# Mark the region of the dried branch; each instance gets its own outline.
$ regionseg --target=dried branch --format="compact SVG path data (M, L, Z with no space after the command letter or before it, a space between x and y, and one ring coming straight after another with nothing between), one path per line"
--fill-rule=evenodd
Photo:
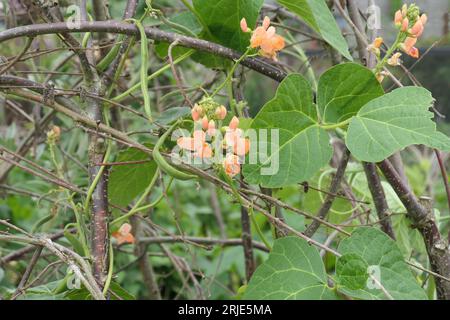
M139 32L135 25L110 20L108 21L80 22L80 29L70 29L66 23L60 23L36 24L31 28L28 26L23 26L10 29L0 32L0 43L10 39L26 36L34 36L46 34L66 33L75 32L105 32L132 35L139 37ZM178 40L180 46L211 53L218 56L233 60L238 60L242 54L233 50L211 42L181 35L174 33L162 31L156 28L150 27L145 28L147 37L156 41L171 43ZM271 78L277 81L281 81L285 78L286 73L273 66L268 60L261 58L246 58L241 63L245 66Z

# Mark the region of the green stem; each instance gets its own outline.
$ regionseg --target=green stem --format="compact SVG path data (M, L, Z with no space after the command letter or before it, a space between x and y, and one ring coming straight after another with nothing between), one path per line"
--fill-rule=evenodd
M211 96L211 98L212 98L223 89L224 86L230 81L233 76L234 72L235 71L237 66L246 58L251 51L252 49L250 46L243 55L235 62L223 83L215 90Z
M80 213L77 206L73 201L73 197L70 193L69 190L65 190L66 195L68 199L70 205L75 215L77 229L79 233L80 239L81 237L81 242L85 256L88 257L90 256L89 246L88 248L86 233L87 229L84 223L83 217ZM64 180L64 175L61 167L57 159L55 149L55 145L53 141L49 141L49 148L51 159L56 170L57 174L59 178Z
M220 170L223 177L230 187L234 196L241 206L244 206L244 203L240 195L231 178L226 174L222 168ZM254 225L256 231L263 242L269 250L271 250L271 246L265 237L258 225L254 216L253 208L249 205L249 213L251 220Z
M109 241L109 264L107 277L105 283L103 290L103 295L106 295L110 286L112 278L113 273L114 257L114 253L113 248L112 241Z
M111 222L111 226L119 223L129 218L135 214L139 212L140 212L141 208L139 207L141 204L146 198L150 193L154 186L155 185L160 173L160 169L157 169L150 183L144 192L134 205L130 211L124 215L116 219Z
M272 249L272 247L264 235L257 222L255 217L253 207L250 206L249 209L249 214L252 222L254 226L257 233L262 241L269 250L270 252Z
M375 68L375 74L379 73L384 67L386 64L388 60L392 55L398 48L401 43L404 42L404 41L406 37L404 32L400 32L397 36L397 37L393 45L389 48L384 57L377 65Z
M336 124L326 124L320 125L320 127L326 130L332 130L344 127L349 124L352 118L350 118L346 120Z
M141 88L141 83L137 83L121 94L111 99L113 101L119 102L126 98L128 95L134 92L140 88ZM152 80L160 75L164 72L170 69L170 64L166 64L166 65L162 67L147 77L147 81L148 81ZM195 51L196 50L190 50L184 54L173 61L174 66L192 55Z
M84 211L87 216L89 213L89 206L92 196L99 181L105 169L105 166L101 166L94 179L88 189L86 197L84 204ZM112 149L112 144L110 139L108 139L106 151L103 159L103 163L107 163ZM109 118L107 112L108 109L104 108L103 111L104 116L106 125L109 126Z

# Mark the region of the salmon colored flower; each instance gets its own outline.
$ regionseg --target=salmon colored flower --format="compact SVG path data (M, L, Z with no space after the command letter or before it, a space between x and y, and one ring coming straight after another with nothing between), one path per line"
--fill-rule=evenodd
M414 47L417 42L417 38L413 37L408 37L405 41L401 46L401 49L407 54L414 58L418 58L419 56L419 50L415 47Z
M233 177L238 174L239 174L240 170L239 157L233 154L228 154L225 159L223 163L223 165L225 172L228 176Z
M392 66L399 66L400 64L400 58L402 54L398 52L393 55L392 56L392 57L388 59L388 64Z
M215 113L215 115L218 120L224 120L227 114L227 110L225 106L221 105L221 106L216 108Z
M235 115L230 122L229 127L232 130L234 130L238 128L239 124L239 120Z
M213 153L212 149L208 143L203 143L203 145L201 147L196 149L194 153L194 156L202 158L211 158Z
M408 30L409 24L409 19L406 17L405 17L402 22L401 30L402 32L406 32Z
M419 58L420 54L419 49L415 47L411 48L408 52L408 56L409 55L414 58Z
M205 158L211 158L213 153L211 147L206 141L206 133L201 130L195 130L193 133L193 137L180 137L177 141L177 145L182 149L194 152L194 156Z
M275 60L277 60L277 52L282 50L285 46L285 42L283 38L276 34L276 30L274 27L270 27L270 19L266 16L263 21L262 26L257 27L253 33L250 42L250 46L253 48L260 48L260 54L268 58Z
M245 156L249 151L250 147L250 143L249 139L245 138L238 138L236 142L233 147L233 151L236 155L241 156Z
M249 30L247 22L245 18L242 18L240 22L240 26L242 31L245 33L249 32Z
M193 134L193 137L180 137L177 141L177 145L182 149L191 151L195 151L200 148L202 148L202 147L206 140L206 133L201 130L195 130Z
M207 117L206 115L202 118L201 122L202 128L203 130L207 130L209 125L209 122Z
M422 34L424 30L424 26L421 19L418 19L417 21L411 29L410 32L413 36L418 37L420 37Z
M200 119L200 115L195 107L191 110L191 114L192 118L194 121L198 121Z
M241 129L232 129L228 128L226 132L224 137L224 141L225 147L234 147L237 143L238 140L241 139L242 135L243 134Z
M197 104L195 104L191 111L192 120L197 121L202 117L204 112L203 113L203 108Z
M380 55L380 48L383 43L383 38L379 37L377 37L367 48L368 51L371 52L375 53L376 55Z
M216 126L214 120L210 120L208 125L207 134L210 136L214 136L216 131Z
M373 44L375 48L380 48L383 43L383 39L382 37L378 37L374 40Z
M123 223L125 224L122 224L118 231L112 233L112 237L116 239L118 244L120 245L124 243L132 243L136 242L134 237L131 233L131 229L132 229L131 225L127 223Z

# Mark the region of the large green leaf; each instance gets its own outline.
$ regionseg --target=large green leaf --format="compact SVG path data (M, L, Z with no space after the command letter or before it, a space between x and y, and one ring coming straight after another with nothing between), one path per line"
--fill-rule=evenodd
M279 3L302 18L309 26L321 35L324 40L338 51L349 60L354 61L349 51L347 43L340 30L333 16L324 0L278 0Z
M344 255L349 254L356 254L366 261L368 265L374 269L377 268L380 273L374 275L392 298L397 299L411 299L415 300L422 299L427 299L425 292L416 281L414 277L395 242L383 232L375 228L362 227L355 230L349 238L343 240L339 246L338 252ZM344 287L340 288L342 292L352 297L362 299L388 299L387 295L379 287L373 286L370 288L366 286L364 289L356 290L352 290Z
M332 155L332 149L330 145L328 133L317 125L317 111L312 100L312 91L308 81L298 74L293 74L285 78L278 88L275 98L267 103L261 110L252 122L251 128L257 131L264 129L274 129L279 131L279 143L277 148L275 139L259 139L258 144L251 147L251 152L258 151L258 160L256 164L249 163L244 165L243 172L247 182L261 185L270 188L280 187L308 180L319 170L327 164ZM276 168L275 162L278 162L278 170L265 174L263 168L271 167Z
M384 94L384 90L379 82L375 77L372 71L361 65L354 63L346 63L335 66L324 73L319 80L317 98L317 103L322 117L322 121L326 123L337 123L345 120L355 115L368 102Z
M351 121L348 130L346 142L347 146L353 155L361 161L374 162L382 161L397 151L414 144L421 144L444 150L450 150L450 138L436 130L436 124L432 121L433 113L428 110L432 105L434 100L430 92L424 88L414 87L403 87L371 101L365 105Z
M109 199L115 205L125 207L148 186L156 171L157 166L152 160L151 162L134 164L118 165L114 166L110 175L108 187ZM120 153L116 161L119 162L125 162L145 160L149 160L149 156L145 153L137 149L129 148Z
M215 1L207 0L193 0L194 7L208 27L211 33L219 43L225 46L244 52L249 45L250 36L240 30L240 20L245 17L250 28L255 26L258 16L260 10L264 1L262 0L219 0Z
M281 299L304 300L335 299L337 298L331 289L327 286L327 277L322 260L316 248L311 246L304 240L297 237L286 237L276 240L274 243L273 249L267 261L260 265L253 275L250 281L243 297L245 299L272 299L283 300Z

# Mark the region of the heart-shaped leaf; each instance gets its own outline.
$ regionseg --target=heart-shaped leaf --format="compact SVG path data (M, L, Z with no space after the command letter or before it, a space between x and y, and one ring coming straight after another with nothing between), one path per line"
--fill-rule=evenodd
M339 244L338 252L344 255L351 254L356 254L366 261L369 266L369 272L376 281L370 282L370 280L365 288L357 290L353 290L344 287L339 289L345 294L358 299L387 299L386 293L379 287L380 283L393 299L427 299L425 292L417 282L411 272L395 242L383 232L373 227L362 227L353 231L352 236L344 240Z
M337 299L336 294L327 286L327 277L322 260L316 248L311 246L304 240L297 237L285 237L275 241L272 252L271 252L267 261L260 265L253 275L247 287L243 299L263 299L322 300Z
M153 160L147 163L143 163L119 165L114 166L110 175L108 186L109 200L115 205L125 207L148 186L154 175L157 167ZM149 160L149 156L145 153L137 149L129 148L120 153L116 161L119 162L125 162L145 160Z
M339 123L355 115L368 102L384 94L384 91L381 85L374 75L372 71L361 65L354 63L346 63L335 66L324 73L319 80L317 98L318 107L324 123Z
M308 25L322 36L325 41L341 53L346 58L351 61L353 60L348 48L347 42L343 36L333 16L324 0L278 0L279 3L302 18Z
M243 170L245 180L250 183L257 184L270 188L280 187L301 182L307 180L328 163L332 155L332 149L330 145L328 133L317 125L317 111L312 100L312 91L308 81L298 74L292 74L285 78L278 88L275 98L267 103L260 111L253 121L251 127L259 133L259 140L257 144L252 142L250 154L256 153L258 157L257 163L245 163ZM266 140L262 134L263 130L269 130ZM278 133L278 142L273 136Z
M436 124L432 121L433 115L429 110L434 100L430 92L424 88L414 87L402 87L371 101L365 105L351 121L348 130L346 142L347 146L353 155L361 161L374 162L382 161L394 153L410 145L421 144L444 150L450 150L450 138L436 130Z

